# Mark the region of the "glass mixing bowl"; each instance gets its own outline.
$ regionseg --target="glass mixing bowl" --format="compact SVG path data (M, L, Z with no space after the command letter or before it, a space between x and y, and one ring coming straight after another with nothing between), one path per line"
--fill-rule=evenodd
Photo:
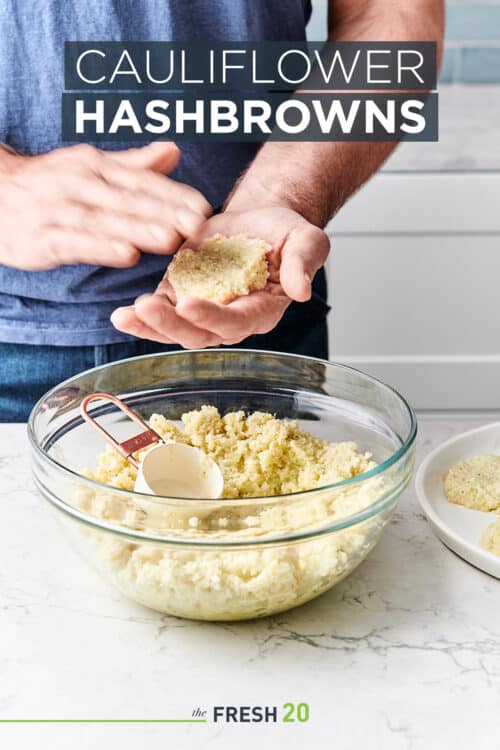
M283 611L312 599L336 584L358 566L377 542L412 474L417 421L411 408L397 392L368 375L344 366L302 356L232 349L175 352L128 359L83 372L49 391L34 408L28 423L35 483L81 554L128 597L158 611L188 618L211 620L246 619ZM370 451L378 466L354 478L304 492L278 496L237 499L203 500L156 497L107 486L82 476L84 468L94 469L106 443L78 412L83 397L97 391L118 395L145 419L156 412L178 421L183 413L206 404L216 406L222 414L236 410L269 412L280 418L295 419L307 432L329 441L355 441L361 452ZM136 433L138 428L111 404L102 404L92 412L109 432L123 441Z

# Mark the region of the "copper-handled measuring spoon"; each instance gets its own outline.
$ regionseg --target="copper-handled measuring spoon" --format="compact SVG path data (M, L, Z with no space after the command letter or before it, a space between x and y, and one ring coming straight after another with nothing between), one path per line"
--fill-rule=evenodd
M107 393L93 393L84 398L80 407L81 415L121 455L138 470L134 488L136 492L180 498L198 498L213 499L221 497L224 483L222 474L219 467L214 460L198 448L181 443L167 442L122 400ZM88 408L91 403L98 400L112 403L143 429L140 433L122 442L115 439L89 412ZM139 463L135 458L133 453L146 448L150 448Z

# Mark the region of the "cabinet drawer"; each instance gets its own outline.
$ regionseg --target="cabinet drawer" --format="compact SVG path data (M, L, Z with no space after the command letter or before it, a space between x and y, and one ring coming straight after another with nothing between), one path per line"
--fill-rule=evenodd
M328 228L332 241L332 252L328 262L329 301L333 309L330 321L330 346L332 359L359 367L381 377L404 392L416 407L434 409L500 409L500 212L497 208L500 194L500 174L420 174L380 174L351 201Z

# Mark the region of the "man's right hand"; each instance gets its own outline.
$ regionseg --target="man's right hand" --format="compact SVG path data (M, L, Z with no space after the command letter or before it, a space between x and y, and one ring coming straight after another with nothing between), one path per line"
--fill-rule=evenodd
M22 270L35 271L51 269L61 265L82 263L121 268L132 266L138 262L141 250L151 253L169 255L177 250L183 239L195 233L212 211L206 199L195 189L164 176L175 168L179 160L179 151L173 143L159 142L141 148L118 151L102 151L87 145L63 148L38 156L13 155L0 150L0 263Z

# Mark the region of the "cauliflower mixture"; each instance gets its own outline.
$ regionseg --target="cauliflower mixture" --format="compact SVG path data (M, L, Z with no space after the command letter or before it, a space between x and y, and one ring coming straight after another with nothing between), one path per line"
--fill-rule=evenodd
M266 255L272 248L262 240L249 238L243 235L228 237L217 235L203 241L197 250L185 247L179 250L175 255L168 269L168 277L178 299L187 296L202 298L221 304L227 304L236 298L265 288L269 275Z
M320 534L329 524L364 509L383 493L383 482L376 477L351 485L320 490L310 495L290 495L355 477L375 466L369 454L359 454L355 442L329 443L307 433L294 421L278 419L264 412L233 412L221 416L215 407L205 406L182 415L182 427L158 414L151 416L150 425L166 439L199 447L218 463L225 481L223 499L211 501L169 501L137 496L126 499L111 488L133 489L137 470L110 447L100 456L97 470L85 474L110 488L102 489L79 488L75 502L85 513L126 529L145 531L158 541L145 542L103 531L85 530L84 535L92 561L128 596L158 611L194 619L221 620L244 619L286 610L319 595L349 573L375 544L393 508L338 532ZM280 537L316 530L314 538L285 542Z
M233 412L221 416L215 407L204 406L200 409L182 414L182 428L160 414L152 414L150 426L167 441L187 444L199 448L218 464L224 477L224 498L242 498L281 495L308 490L357 476L375 465L369 454L359 454L355 442L329 443L313 436L299 427L296 421L278 419L268 413L254 412L247 417L243 411ZM111 445L100 458L98 472L90 476L102 483L133 491L137 472L133 465L118 454Z
M479 455L455 464L450 468L445 477L445 493L449 501L473 509L485 512L500 510L500 456L494 455Z
M478 455L453 465L446 474L444 484L445 493L448 500L474 510L500 513L500 455ZM481 547L494 554L500 555L500 520L497 520L488 526L481 539Z
M498 519L488 526L481 539L481 546L486 550L500 557L500 519Z

